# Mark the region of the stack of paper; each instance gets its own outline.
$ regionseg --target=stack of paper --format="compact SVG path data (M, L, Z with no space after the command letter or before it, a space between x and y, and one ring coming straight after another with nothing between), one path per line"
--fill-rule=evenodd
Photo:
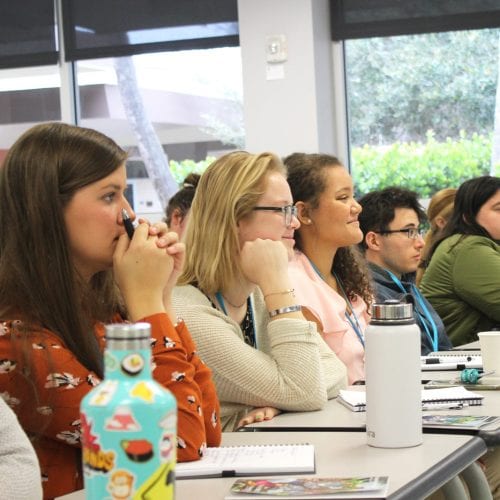
M480 395L468 390L461 386L456 387L432 389L422 389L421 394L422 402L424 409L437 409L442 405L450 405L454 403L466 406L481 405L484 396ZM338 398L339 402L353 411L366 411L366 391L340 390Z

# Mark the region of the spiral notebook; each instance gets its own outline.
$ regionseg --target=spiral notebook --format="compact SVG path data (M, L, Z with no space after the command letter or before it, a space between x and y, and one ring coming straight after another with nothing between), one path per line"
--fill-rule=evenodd
M465 406L474 406L481 405L484 396L480 395L468 390L461 386L456 387L432 389L422 389L421 394L423 409L439 409L439 405L456 403ZM358 412L366 411L366 391L360 391L340 390L337 400L342 404L352 410Z
M456 370L461 370L467 368L471 368L482 369L482 357L480 353L472 353L467 351L463 352L457 351L439 351L437 352L432 352L425 356L421 356L421 367L422 371L433 371Z
M176 479L212 477L225 477L255 475L266 475L301 473L315 473L315 459L314 446L310 444L277 444L273 445L256 445L234 446L207 448L199 461L178 463L176 467Z

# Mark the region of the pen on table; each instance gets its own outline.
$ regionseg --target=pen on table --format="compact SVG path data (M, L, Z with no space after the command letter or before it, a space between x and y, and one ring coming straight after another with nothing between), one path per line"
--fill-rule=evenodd
M425 403L421 406L424 411L431 410L452 409L461 409L469 405L465 404L467 403Z
M129 239L132 239L134 232L135 229L132 221L128 214L128 213L125 209L121 209L122 218L125 229L129 237Z

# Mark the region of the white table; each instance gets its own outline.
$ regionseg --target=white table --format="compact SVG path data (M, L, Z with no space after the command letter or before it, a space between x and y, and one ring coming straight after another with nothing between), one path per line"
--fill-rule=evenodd
M240 430L242 431L316 431L364 431L366 422L366 412L354 412L339 403L336 399L328 400L323 410L308 412L289 412L283 413L268 421L251 424ZM500 415L500 391L477 391L484 396L483 405L466 407L458 410L434 410L425 412L431 414L442 414L487 415ZM500 445L500 428L497 423L481 429L480 433L488 437L488 445ZM477 430L455 430L429 429L425 428L424 432L456 433L460 434L469 433L478 434ZM348 389L354 389L365 390L364 386L355 386ZM492 439L497 441L493 443Z
M301 432L289 433L277 432L269 433L223 433L223 445L268 444L307 442L314 444L316 455L316 475L321 477L367 475L389 475L389 489L387 498L412 500L429 495L469 466L487 450L482 439L472 436L425 435L423 444L416 447L401 449L381 449L367 446L364 433L354 432ZM214 479L192 479L178 480L176 486L176 500L223 500L235 478L216 478ZM59 498L66 500L83 500L85 494L81 491Z
M470 343L454 347L453 350L480 350L480 347L479 340L471 342Z

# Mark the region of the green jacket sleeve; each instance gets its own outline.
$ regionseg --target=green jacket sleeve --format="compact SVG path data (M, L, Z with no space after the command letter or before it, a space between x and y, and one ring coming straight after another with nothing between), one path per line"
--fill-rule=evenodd
M453 269L453 278L458 296L485 315L496 321L500 321L500 247L486 238L471 238L463 245L462 249L458 252L455 265Z

